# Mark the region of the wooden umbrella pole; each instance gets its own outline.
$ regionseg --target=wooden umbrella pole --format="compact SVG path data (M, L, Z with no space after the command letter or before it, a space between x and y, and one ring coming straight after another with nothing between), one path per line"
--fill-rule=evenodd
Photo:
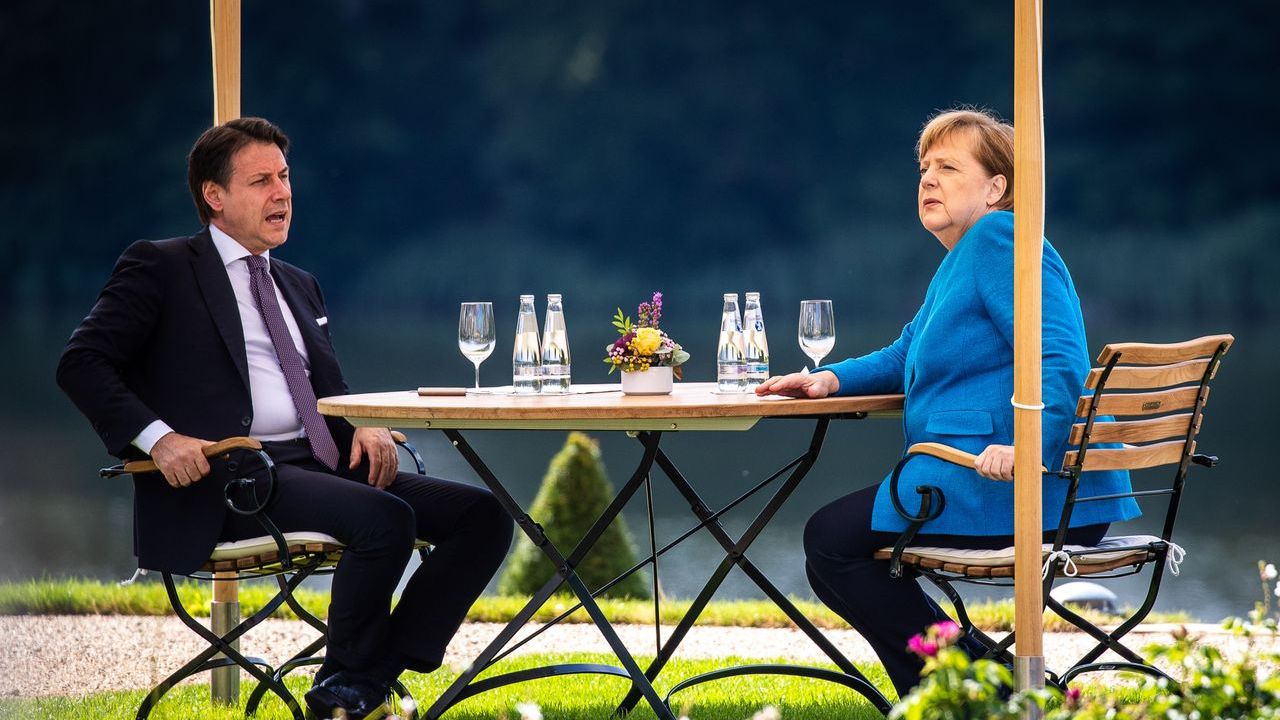
M1042 243L1044 232L1044 162L1041 72L1042 10L1040 0L1016 0L1015 9L1015 231L1014 291L1015 307L1014 417L1015 421L1015 678L1019 689L1044 688L1044 663L1042 643L1043 596L1040 582L1042 529L1041 482L1042 453L1041 326Z
M241 0L211 0L211 26L213 81L214 123L219 124L240 117L241 75Z
M213 83L214 124L219 125L240 116L241 54L241 0L211 0L211 32ZM215 573L211 606L211 631L223 636L241 622L236 573ZM211 695L214 702L228 704L238 704L240 674L238 666L216 668L211 671ZM238 640L232 646L239 650Z

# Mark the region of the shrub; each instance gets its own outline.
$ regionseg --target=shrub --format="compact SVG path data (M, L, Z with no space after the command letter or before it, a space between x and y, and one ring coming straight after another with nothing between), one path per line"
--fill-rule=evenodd
M1017 720L1028 707L1043 702L1043 697L1034 692L1012 694L1013 677L1008 667L991 660L973 660L956 645L962 631L955 622L945 621L932 625L924 634L911 637L908 647L925 660L924 679L891 710L890 720L956 720L964 718L983 718L993 720Z
M1182 682L1144 675L1136 700L1083 698L1077 687L1070 688L1060 705L1045 715L1045 720L1183 720L1193 719L1280 720L1280 675L1264 675L1263 666L1280 666L1280 652L1261 652L1256 646L1255 635L1266 632L1274 640L1279 627L1271 595L1280 596L1280 585L1271 588L1278 575L1275 566L1261 561L1258 565L1264 600L1256 604L1247 621L1229 617L1222 626L1247 642L1241 660L1228 660L1217 646L1202 643L1183 626L1173 633L1173 643L1146 647L1148 662L1163 661ZM974 718L1016 718L1033 703L1044 707L1058 693L1054 690L1012 692L1012 676L1006 667L986 660L971 661L963 651L952 646L961 632L954 623L943 622L912 638L908 647L925 659L924 678L893 710L889 718L911 720Z
M530 512L554 545L567 556L611 501L615 491L603 468L597 443L585 434L575 432L569 434L564 446L552 460ZM603 533L594 547L577 567L577 571L589 588L596 589L635 564L635 550L623 516L619 515ZM533 593L555 574L550 559L525 536L521 534L514 554L499 582L499 593L526 596ZM610 589L604 596L642 598L651 597L643 573L637 572Z

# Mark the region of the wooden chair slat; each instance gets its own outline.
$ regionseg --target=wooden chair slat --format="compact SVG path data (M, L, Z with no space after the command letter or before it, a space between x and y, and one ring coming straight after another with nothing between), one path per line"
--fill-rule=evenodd
M1127 416L1155 415L1193 408L1199 393L1199 386L1190 386L1161 392L1142 393L1104 394L1098 401L1098 415ZM1083 395L1079 399L1076 409L1076 416L1084 417L1088 412L1093 396ZM1210 388L1205 387L1206 402Z
M1143 446L1131 446L1113 449L1088 449L1082 471L1129 469L1133 470L1180 462L1186 442L1178 440ZM1064 458L1064 467L1074 466L1078 461L1079 451L1069 451ZM1194 452L1195 442L1190 443L1190 452Z
M1202 380L1211 359L1205 358L1167 365L1141 366L1115 366L1107 378L1106 386L1110 389L1150 389L1166 387ZM1095 390L1105 368L1093 368L1086 378L1085 387Z
M1119 352L1121 364L1162 364L1175 363L1213 355L1224 342L1229 348L1234 339L1229 333L1202 337L1178 343L1164 344L1134 343L1118 343L1106 345L1098 356L1098 362L1104 366Z
M1173 438L1184 438L1188 431L1193 413L1182 413L1175 415L1144 420L1096 422L1092 427L1090 443L1105 442L1138 443L1151 442ZM1072 428L1068 439L1069 445L1078 446L1083 435L1085 423L1076 423ZM1198 433L1200 421L1198 419L1196 429Z
M271 550L244 557L209 561L202 565L201 570L208 572L251 572L260 570L273 571L279 568L280 563L278 550ZM333 564L340 558L343 546L320 542L289 545L289 557L296 564ZM314 556L322 553L323 557L317 561Z

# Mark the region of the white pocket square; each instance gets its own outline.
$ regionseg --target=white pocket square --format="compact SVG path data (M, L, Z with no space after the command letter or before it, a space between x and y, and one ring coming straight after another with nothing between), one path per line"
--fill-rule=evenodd
M328 320L327 315L323 317L318 317L315 321L317 325L322 327L328 324Z

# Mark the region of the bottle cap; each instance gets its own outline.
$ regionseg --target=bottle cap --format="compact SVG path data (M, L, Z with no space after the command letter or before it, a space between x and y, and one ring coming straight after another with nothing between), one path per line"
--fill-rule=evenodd
M749 302L754 301L752 300L758 301L760 296L760 292L746 292L745 295L746 300Z
M552 294L548 293L547 298L548 302L560 302L562 297L561 294Z
M519 296L522 303L526 302L530 302L530 303L534 301L534 295L530 294L523 294Z
M738 298L737 293L724 293L723 298L726 302L731 301L736 303Z

